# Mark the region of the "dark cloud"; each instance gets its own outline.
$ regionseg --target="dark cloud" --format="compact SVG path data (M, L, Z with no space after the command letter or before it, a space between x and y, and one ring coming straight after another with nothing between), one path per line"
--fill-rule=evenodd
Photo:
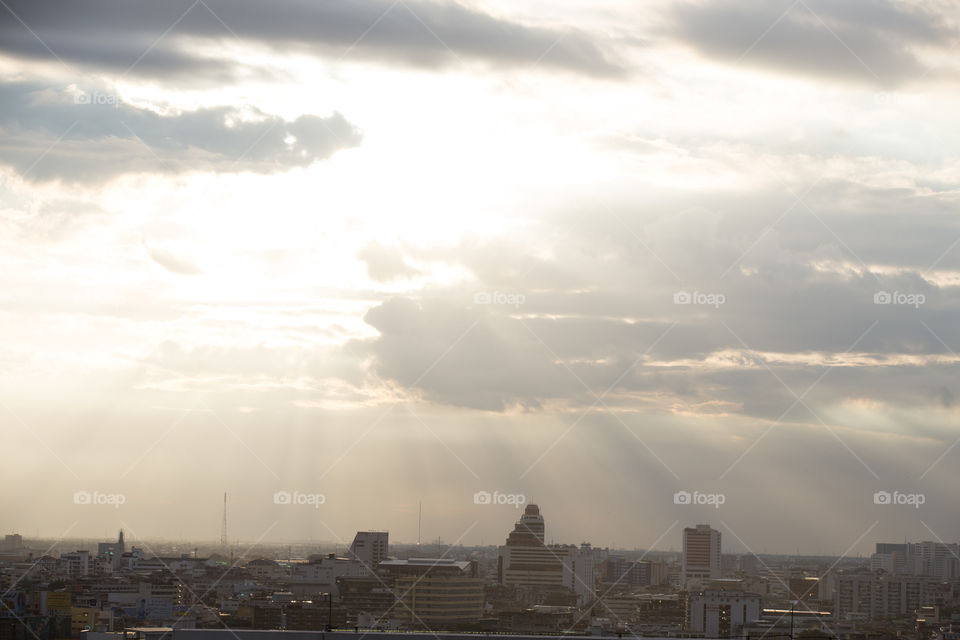
M719 2L683 3L671 10L672 34L706 56L730 62L804 74L873 84L894 85L917 79L929 71L918 57L918 51L925 47L948 49L956 37L947 26L943 16L919 8L886 0L846 3L812 0L797 3L790 0L757 3L746 0L723 0Z
M98 0L81 4L67 1L46 3L11 1L8 7L36 33L36 37L15 19L4 20L0 29L0 49L14 56L50 61L52 51L69 65L80 65L97 69L159 77L199 75L223 76L238 72L228 55L209 57L190 53L198 45L236 44L236 39L285 52L297 51L338 59L358 59L431 68L462 60L477 60L495 65L552 67L599 76L614 76L624 71L592 40L579 30L538 28L502 19L453 3L375 0L304 3L288 0L267 4L251 1L210 0L198 3L187 0L161 3L118 0Z
M374 368L377 376L419 391L429 400L447 404L497 411L513 405L538 406L544 399L577 390L560 364L552 361L544 347L517 323L461 306L440 301L419 302L406 298L394 298L372 309L364 319L381 333L372 344L350 343L348 349L363 349L375 356Z
M270 173L308 165L329 157L338 150L359 145L360 132L339 113L326 117L303 115L291 122L253 108L215 107L164 115L124 103L116 95L104 90L67 90L20 83L0 84L0 160L31 180L63 180L69 182L104 179L123 173L149 172L174 173L193 171L247 171Z
M494 244L464 244L442 258L475 273L478 283L426 290L417 298L394 298L369 311L365 320L381 334L366 345L378 374L441 404L496 410L517 406L534 407L557 399L586 407L609 388L611 405L669 399L681 404L775 420L831 366L826 383L812 390L806 402L817 409L861 398L931 410L952 405L954 352L960 352L960 300L957 287L936 284L927 268L941 255L940 268L960 268L960 251L947 251L960 235L957 219L942 212L951 197L846 184L843 189L826 180L805 195L815 213L801 209L781 218L792 202L790 195L759 192L700 193L715 208L693 207L689 201L654 207L597 206L588 215L557 216L537 228L534 235L501 240ZM724 302L717 306L675 304L674 293L722 294ZM879 292L924 296L920 305L874 303ZM800 404L785 419L802 423L813 419ZM474 300L477 293L500 292L499 300ZM510 295L523 295L522 305L508 305ZM870 271L870 265L898 266L890 271ZM436 252L417 255L413 258L439 260Z

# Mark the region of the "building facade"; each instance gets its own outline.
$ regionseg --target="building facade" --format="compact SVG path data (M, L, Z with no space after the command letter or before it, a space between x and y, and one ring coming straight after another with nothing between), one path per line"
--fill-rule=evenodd
M683 555L681 575L681 584L688 589L688 583L701 585L712 579L717 579L721 577L721 533L705 524L700 524L693 528L685 528L683 532Z

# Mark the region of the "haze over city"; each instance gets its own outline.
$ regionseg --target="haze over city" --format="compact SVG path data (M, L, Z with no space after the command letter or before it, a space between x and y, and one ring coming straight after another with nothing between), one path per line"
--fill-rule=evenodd
M97 539L218 541L226 518L230 545L305 542L345 547L359 530L389 530L392 542L500 546L529 503L540 505L548 542L680 552L682 529L706 522L723 535L724 553L870 556L878 541L958 541L960 310L957 6L946 2L802 0L628 3L377 0L305 3L210 0L44 2L2 0L0 18L0 420L3 442L0 524L31 539Z

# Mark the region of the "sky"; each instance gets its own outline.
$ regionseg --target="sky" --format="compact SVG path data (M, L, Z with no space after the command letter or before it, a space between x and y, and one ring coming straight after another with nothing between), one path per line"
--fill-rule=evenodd
M960 478L960 216L958 212L960 80L957 6L953 2L784 0L557 1L285 0L54 1L2 0L0 17L0 418L3 452L0 522L6 531L47 537L112 536L122 526L132 538L219 540L225 491L230 542L347 541L360 529L387 529L393 541L502 544L525 502L539 503L551 541L628 548L680 549L682 527L711 523L729 553L869 554L878 541L960 540L954 492Z

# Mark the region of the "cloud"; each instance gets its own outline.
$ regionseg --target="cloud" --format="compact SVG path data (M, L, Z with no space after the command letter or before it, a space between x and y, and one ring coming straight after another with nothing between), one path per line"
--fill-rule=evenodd
M357 253L358 257L366 263L368 275L375 281L384 283L404 278L410 278L420 275L420 271L405 262L403 254L398 249L375 244L363 248Z
M919 57L924 48L947 50L956 36L946 25L944 17L932 11L885 0L873 0L855 3L841 3L813 0L798 3L787 0L757 3L746 0L722 0L718 2L681 3L670 9L671 34L707 57L729 62L809 75L870 84L895 85L918 79L929 71Z
M374 371L379 378L395 381L435 402L478 409L499 411L513 405L536 406L550 398L578 391L560 363L554 362L542 345L517 322L440 300L417 301L407 298L393 298L366 313L365 320L381 334L371 343L350 343L347 348L357 350L364 349L374 357Z
M486 243L465 243L441 255L434 248L429 256L475 275L476 281L433 287L377 305L364 319L379 335L364 343L377 374L434 403L496 411L518 406L534 408L558 401L585 408L609 388L608 404L624 408L707 413L719 411L775 420L809 387L817 384L805 401L819 410L862 401L928 410L950 408L956 388L950 374L960 343L960 288L938 283L928 266L939 257L942 269L960 268L960 251L947 251L960 235L956 217L943 214L953 195L822 181L804 196L813 213L799 207L784 217L795 197L760 189L696 194L713 207L691 207L689 201L663 198L655 208L598 203L586 218L578 207L575 214L554 216L523 235ZM675 304L675 292L721 293L726 300L720 306ZM925 296L922 306L874 304L879 290ZM524 295L522 306L475 300L477 291ZM811 417L800 404L785 419L803 422ZM816 380L832 367L826 385ZM534 260L530 246L540 247Z
M27 83L0 84L0 160L30 180L76 182L107 179L120 174L145 172L172 173L196 171L273 173L307 165L328 158L341 149L357 146L361 137L358 129L337 112L327 117L305 114L290 122L254 108L212 107L166 115L124 103L117 95L103 90L59 89Z
M143 240L143 245L149 257L155 262L170 272L181 275L199 275L204 272L200 267L190 260L166 249L157 247L152 247L147 244L146 240Z
M284 52L297 52L335 59L358 59L393 65L435 68L461 61L479 61L496 66L537 66L608 77L624 72L595 41L579 30L536 27L501 19L460 4L416 1L365 0L357 3L340 0L313 4L286 0L265 5L254 0L153 3L148 1L96 0L81 6L70 2L36 3L13 1L8 6L36 35L15 20L6 20L0 28L0 50L13 56L48 61L52 51L68 65L82 65L103 70L164 78L201 74L215 78L233 75L243 70L227 53L199 55L191 52L212 45L255 44Z

